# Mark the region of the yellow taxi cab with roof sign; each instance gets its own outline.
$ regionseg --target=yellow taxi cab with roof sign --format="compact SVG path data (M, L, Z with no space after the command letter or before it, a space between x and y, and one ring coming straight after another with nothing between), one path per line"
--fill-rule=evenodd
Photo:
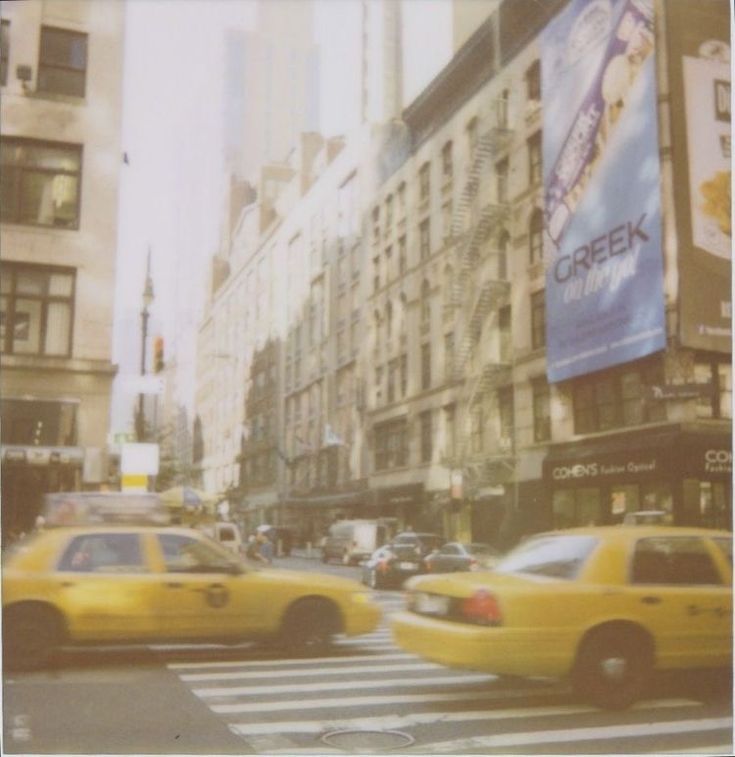
M78 505L74 515L64 514L64 527L47 528L16 545L3 556L2 595L4 663L12 667L38 667L44 665L58 648L68 645L101 643L212 642L275 639L296 647L323 646L337 633L352 636L367 633L376 628L382 612L358 582L327 575L256 567L245 562L199 530L182 527L160 526L155 504L147 522L143 510L133 517L118 509L111 499L102 507L94 508L93 524L79 525L89 513ZM46 522L55 522L52 512Z
M726 531L641 525L586 528L540 534L527 540L498 563L492 571L415 577L407 581L407 610L392 617L394 640L404 649L448 666L508 675L570 678L577 691L601 706L622 708L636 700L654 669L732 668L732 534Z

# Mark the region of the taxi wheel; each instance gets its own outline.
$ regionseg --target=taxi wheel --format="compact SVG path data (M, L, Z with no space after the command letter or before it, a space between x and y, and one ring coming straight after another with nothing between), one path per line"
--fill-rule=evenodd
M577 658L572 681L575 690L586 700L606 709L625 709L640 698L652 672L652 651L650 640L641 633L629 629L612 628L599 630L584 641Z
M53 611L40 607L29 607L8 608L3 619L3 663L9 669L38 670L48 665L61 642L62 636L61 621Z
M305 599L295 604L287 611L282 628L282 639L284 644L302 650L316 651L322 650L330 645L333 635L341 631L338 610L328 601L317 599Z

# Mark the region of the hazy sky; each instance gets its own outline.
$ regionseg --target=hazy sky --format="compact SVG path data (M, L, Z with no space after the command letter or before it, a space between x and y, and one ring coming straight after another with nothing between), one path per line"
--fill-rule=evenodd
M195 334L207 279L206 264L218 247L223 206L222 125L223 31L233 27L253 28L255 4L250 0L128 0L126 17L123 146L129 162L122 165L116 303L116 325L113 360L120 366L113 401L112 432L130 430L134 396L124 389L126 381L140 370L140 313L147 249L152 249L152 271L155 293L148 335L164 334L168 356L174 351L183 372L192 372L195 355ZM316 0L315 41L320 47L321 129L327 135L342 133L356 125L359 117L361 14L360 0ZM404 97L408 103L448 60L450 52L450 0L405 0L404 7ZM181 387L183 403L191 404L193 385Z

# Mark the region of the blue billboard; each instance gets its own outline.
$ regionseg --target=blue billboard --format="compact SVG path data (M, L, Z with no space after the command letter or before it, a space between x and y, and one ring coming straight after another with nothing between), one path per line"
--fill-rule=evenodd
M666 343L661 236L660 173L657 125L653 0L574 0L542 33L542 93L544 104L543 154L545 198L545 225L547 372L549 381L556 382L633 360L665 348Z

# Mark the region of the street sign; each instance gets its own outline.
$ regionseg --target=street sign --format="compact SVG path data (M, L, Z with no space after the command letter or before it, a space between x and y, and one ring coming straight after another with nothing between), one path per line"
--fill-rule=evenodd
M121 450L120 470L122 474L157 475L159 471L159 445L148 443L127 443L122 445Z

